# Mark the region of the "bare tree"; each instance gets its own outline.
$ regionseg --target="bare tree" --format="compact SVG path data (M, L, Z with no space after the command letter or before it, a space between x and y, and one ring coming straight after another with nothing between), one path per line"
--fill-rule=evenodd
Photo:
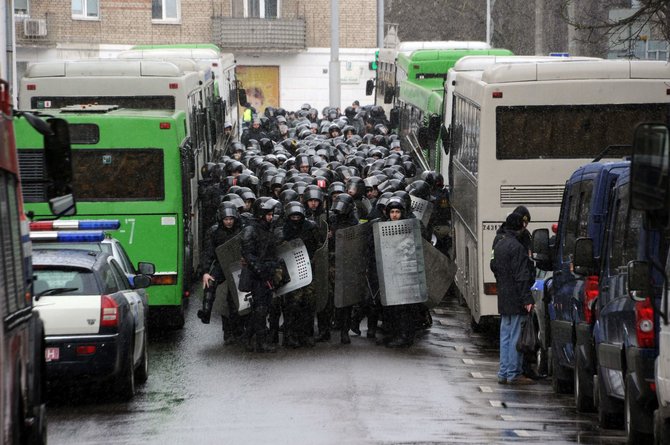
M566 22L576 30L576 40L593 44L616 45L621 45L631 40L644 40L656 36L660 40L670 40L670 0L638 0L638 9L633 9L631 14L624 14L613 18L608 13L611 9L631 7L630 1L616 0L601 0L596 7L589 8L586 12L577 7L585 2L574 0L562 0L561 14ZM652 37L647 33L653 33Z

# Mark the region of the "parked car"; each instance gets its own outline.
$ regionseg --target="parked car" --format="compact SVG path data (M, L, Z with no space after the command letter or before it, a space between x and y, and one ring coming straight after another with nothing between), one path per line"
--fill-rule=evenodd
M35 249L33 253L34 283L34 305L45 325L47 379L51 383L84 379L89 381L111 383L114 387L114 391L121 399L128 400L134 396L136 382L143 383L148 379L147 318L148 305L145 293L137 291L149 285L151 279L143 274L135 276L133 289L116 260L107 253L88 250L62 249Z
M106 231L101 238L96 232L103 230L117 230L120 226L119 220L62 220L60 221L38 221L30 223L30 238L34 248L45 249L63 249L92 250L105 252L113 256L121 267L132 286L134 277L139 274L152 276L155 272L155 264L144 262L139 262L136 268L133 264L121 243ZM63 230L77 230L78 232L63 236Z
M614 427L624 423L629 443L638 443L649 439L653 431L653 413L657 403L654 375L654 366L658 351L657 335L658 313L654 308L660 304L662 277L658 270L651 274L653 283L648 294L637 300L631 299L627 288L628 266L631 261L645 258L658 264L665 254L660 231L643 225L643 212L630 208L630 170L626 169L619 176L615 184L608 213L599 271L599 295L595 304L596 320L593 330L597 357L597 374L595 380L599 423L604 427ZM592 239L578 239L575 250L575 267L594 268L590 253L593 249Z
M566 184L553 249L549 249L547 235L544 242L533 249L551 256L551 260L539 265L553 272L551 283L546 296L550 321L547 335L550 339L550 350L553 388L556 392L567 393L574 391L575 403L579 412L594 410L593 389L593 376L595 372L595 349L593 337L594 318L594 305L598 295L599 274L596 267L584 268L574 268L574 260L576 239L587 237L592 241L593 249L589 254L593 265L599 261L599 252L605 236L605 226L608 207L615 182L619 175L629 167L629 161L603 163L595 162L580 167L571 176Z

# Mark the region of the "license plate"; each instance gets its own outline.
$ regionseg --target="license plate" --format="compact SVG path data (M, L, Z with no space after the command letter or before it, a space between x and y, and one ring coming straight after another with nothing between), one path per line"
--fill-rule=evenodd
M45 349L45 358L46 362L55 361L59 360L59 348L55 347L49 347Z

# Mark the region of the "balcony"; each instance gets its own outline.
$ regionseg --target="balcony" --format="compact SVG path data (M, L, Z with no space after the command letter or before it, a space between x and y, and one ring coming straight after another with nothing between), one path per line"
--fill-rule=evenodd
M298 18L286 19L236 18L226 17L214 17L212 20L213 42L226 51L235 52L282 52L293 53L302 51L306 49L306 27L304 19Z

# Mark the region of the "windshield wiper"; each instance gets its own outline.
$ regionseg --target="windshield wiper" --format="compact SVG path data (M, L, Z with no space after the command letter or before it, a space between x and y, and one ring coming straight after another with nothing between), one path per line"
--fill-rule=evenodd
M36 298L43 296L55 295L63 293L68 292L79 290L79 288L69 287L63 287L61 288L55 288L47 289L43 291L36 295Z

